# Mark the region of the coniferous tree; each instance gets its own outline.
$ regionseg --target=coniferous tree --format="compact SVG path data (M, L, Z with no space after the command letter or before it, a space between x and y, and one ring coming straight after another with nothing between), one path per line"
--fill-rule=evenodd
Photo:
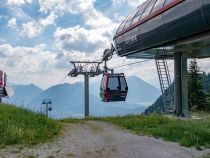
M200 69L197 64L196 60L192 60L190 63L189 67L188 78L188 100L189 108L192 110L209 111L210 113L210 73L201 72ZM164 110L164 105L162 95L152 104L152 105L145 110L144 114L157 113L162 113Z
M189 108L192 110L198 110L202 111L206 110L207 106L207 97L204 91L202 80L202 73L201 73L199 68L195 59L192 59L189 66L188 81L188 100Z

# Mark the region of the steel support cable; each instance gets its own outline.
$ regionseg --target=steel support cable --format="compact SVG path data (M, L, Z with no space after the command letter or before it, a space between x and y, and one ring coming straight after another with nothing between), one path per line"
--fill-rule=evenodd
M114 69L127 66L133 65L145 62L152 60L153 59L148 59L146 60L140 61L127 64L121 65L119 66L111 67L111 69Z
M71 92L83 84L83 82L79 83L76 83L76 85L67 90L63 93L60 94L59 97L62 97ZM67 94L67 92L68 92L68 93Z
M62 95L60 96L58 96L60 97L53 102L53 103L57 102L57 101L71 92L79 87L85 83L82 82L73 87Z
M133 65L145 62L149 61L152 59L148 59L146 60L140 61L127 64L121 65L120 66L112 67L112 69L114 69L127 66L132 65ZM78 87L84 83L82 83L78 85L70 90L71 91L77 88ZM61 84L66 77L68 76L66 76L62 81L60 84ZM102 59L98 59L97 61L101 60ZM113 55L116 54L115 52ZM65 93L64 97L66 95ZM57 86L56 88L58 88ZM55 91L54 90L54 92L55 92Z
M68 76L67 74L60 82L57 86L55 86L46 98L49 98L54 92L55 94L55 91L59 88L59 84L60 86L63 82Z
M152 59L148 59L146 60L140 61L127 64L121 65L114 67L111 68L114 69L127 66L132 65L133 65L145 62L149 61ZM58 101L60 99L68 94L77 88L84 84L83 82L79 84L72 88L67 92L64 92L66 93L62 95L55 101L54 102L54 103ZM60 85L63 81L64 81L67 76L61 81ZM56 89L58 89L58 87L55 87L57 88L52 92L55 92ZM102 60L100 59L96 61Z
M54 93L52 92L55 92L58 88L58 86L56 86L55 89L56 90L54 90L49 94L47 98L51 95ZM68 76L67 74L61 81L59 84L59 85L63 83L63 82ZM94 62L98 62L101 61L102 63L102 58L100 59L98 59ZM112 54L114 55L118 53L116 53L116 52ZM89 65L87 64L83 66ZM83 83L82 82L82 84L83 84Z
M102 58L100 59L98 59L94 62L98 62L101 61L102 63ZM115 53L117 52L113 53L113 55L112 56L118 53ZM85 66L89 65L87 64L83 65Z

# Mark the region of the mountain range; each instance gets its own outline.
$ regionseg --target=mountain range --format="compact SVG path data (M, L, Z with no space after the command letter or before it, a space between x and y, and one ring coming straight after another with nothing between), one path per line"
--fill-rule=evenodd
M66 83L58 85L55 85L45 90L40 89L40 88L33 84L27 85L17 85L13 86L15 93L12 97L4 100L6 102L12 103L18 106L23 106L30 109L34 111L39 111L43 112L45 107L42 104L42 100L48 98L46 99L51 99L52 103L52 111L48 113L51 117L55 118L74 117L78 117L83 116L84 110L84 87L82 82L72 84ZM146 109L145 105L141 105L141 103L146 102L154 102L157 97L159 97L160 93L158 89L137 77L136 76L132 76L127 79L129 90L126 102L117 102L105 103L100 100L99 95L100 81L97 81L91 84L90 85L90 97L89 95L90 103L90 114L96 116L106 116L121 115L137 113L141 113Z
M33 84L25 85L18 85L12 84L13 92L14 90L14 95L13 95L4 101L10 102L8 103L14 104L18 106L21 106L27 104L37 95L39 95L43 90L38 87L37 86Z

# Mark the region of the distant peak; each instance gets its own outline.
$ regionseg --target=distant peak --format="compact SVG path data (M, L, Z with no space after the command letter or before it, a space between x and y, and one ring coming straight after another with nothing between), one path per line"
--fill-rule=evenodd
M41 90L43 90L41 88L36 85L32 83L27 85L21 85L27 87L32 87L37 88Z
M142 79L135 75L128 77L129 80L141 80L144 81Z

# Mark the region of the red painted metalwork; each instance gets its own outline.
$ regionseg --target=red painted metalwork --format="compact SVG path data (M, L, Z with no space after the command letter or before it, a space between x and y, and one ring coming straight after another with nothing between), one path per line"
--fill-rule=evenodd
M109 99L109 95L108 88L109 78L109 74L106 74L106 100L108 103Z
M8 74L4 73L4 86L8 85L7 84L7 75Z
M3 73L1 69L0 72L0 86L3 86Z

